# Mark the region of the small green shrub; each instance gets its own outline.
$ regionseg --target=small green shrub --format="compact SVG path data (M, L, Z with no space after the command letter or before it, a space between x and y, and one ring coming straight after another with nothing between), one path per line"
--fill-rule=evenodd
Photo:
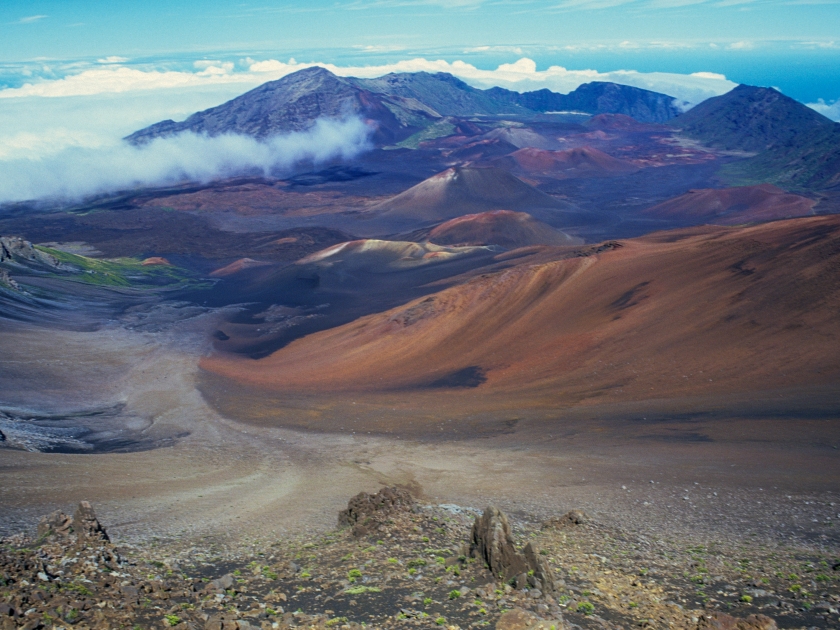
M380 593L381 589L377 587L368 586L362 585L351 587L343 591L347 594L352 595L357 595L367 593Z
M594 605L589 602L580 602L577 607L577 612L583 613L585 615L591 615L594 611Z

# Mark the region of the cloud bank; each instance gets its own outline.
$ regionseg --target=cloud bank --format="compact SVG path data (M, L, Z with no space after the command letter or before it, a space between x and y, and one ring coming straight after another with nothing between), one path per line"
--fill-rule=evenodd
M0 161L0 203L41 199L77 200L91 195L140 187L167 185L187 180L205 182L220 178L244 174L269 175L284 171L300 163L322 163L335 158L349 159L370 148L370 136L373 130L358 117L344 120L322 119L307 131L281 135L262 141L239 135L206 136L188 133L169 138L157 139L144 146L136 147L123 142L109 147L72 147L39 159L15 159Z
M816 103L808 103L807 105L818 112L836 122L840 122L840 99L837 100L831 103L826 103L823 99L819 99Z
M570 70L557 65L538 71L536 61L524 57L513 63L500 64L495 70L485 70L463 61L432 60L417 58L386 64L358 66L339 66L328 63L300 63L291 58L288 62L271 59L258 61L250 58L241 59L238 69L233 62L205 60L194 62L195 71L143 69L125 66L111 60L116 58L103 59L104 64L62 78L32 82L19 87L0 90L0 99L30 97L59 97L205 86L239 84L244 90L311 66L321 66L340 76L376 77L393 72L448 72L477 87L501 86L520 91L548 88L565 94L584 83L595 81L609 81L648 89L671 95L682 101L693 104L731 90L736 84L719 74L704 72L685 74L659 72L644 73L633 70L621 70L601 73L595 70Z

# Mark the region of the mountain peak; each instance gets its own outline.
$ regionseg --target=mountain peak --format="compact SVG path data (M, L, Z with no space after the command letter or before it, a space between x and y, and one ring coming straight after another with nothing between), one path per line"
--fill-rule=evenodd
M774 146L781 146L789 143L799 135L821 129L831 128L835 123L817 112L772 88L739 85L728 93L708 99L675 119L670 124L681 128L684 133L717 147L730 150L763 151Z

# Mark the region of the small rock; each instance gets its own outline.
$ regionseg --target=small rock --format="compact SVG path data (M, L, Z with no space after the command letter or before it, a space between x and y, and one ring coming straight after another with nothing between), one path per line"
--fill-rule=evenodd
M221 590L225 590L229 589L233 587L235 583L234 577L232 574L228 573L217 579L210 582L210 584L216 588Z
M507 612L500 616L496 624L496 630L527 630L540 621L536 615L521 608L516 608Z
M716 612L709 615L702 615L699 620L696 627L697 630L778 630L774 620L764 615L751 615L745 618L736 618L720 612Z

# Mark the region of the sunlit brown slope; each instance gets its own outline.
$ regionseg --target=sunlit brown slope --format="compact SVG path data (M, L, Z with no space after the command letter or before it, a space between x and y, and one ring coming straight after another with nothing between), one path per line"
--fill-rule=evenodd
M339 268L345 272L361 269L365 269L373 272L384 273L447 261L459 256L467 255L476 252L476 247L442 247L432 243L418 243L403 241L386 241L374 239L363 239L338 244L310 255L297 262L298 265L325 265Z
M466 214L501 209L520 211L530 211L534 209L566 210L575 208L570 204L559 201L529 185L504 170L492 168L468 168L454 167L441 172L394 197L372 207L372 211L386 217L409 219L415 222L434 222L451 219Z
M554 404L601 400L613 401L770 390L776 388L837 383L840 376L840 216L783 221L746 228L707 227L655 234L594 255L517 266L480 277L401 307L306 337L259 361L217 355L204 361L203 368L256 386L287 391L376 391L457 384L453 376L467 374L463 383L479 387L460 391L519 396Z
M583 242L536 219L527 213L504 210L498 210L482 213L465 215L445 222L431 230L428 240L439 245L496 245L510 249L535 245L575 245Z
M505 157L498 159L496 163L503 164L526 173L541 173L564 177L607 177L632 173L640 170L637 166L629 162L617 159L599 150L588 146L559 151L549 151L532 148L521 149Z
M711 189L691 190L685 194L661 203L644 211L648 215L665 219L685 219L692 222L699 220L721 225L731 225L805 216L811 214L815 201L798 195L787 193L781 189L769 184L720 189Z

